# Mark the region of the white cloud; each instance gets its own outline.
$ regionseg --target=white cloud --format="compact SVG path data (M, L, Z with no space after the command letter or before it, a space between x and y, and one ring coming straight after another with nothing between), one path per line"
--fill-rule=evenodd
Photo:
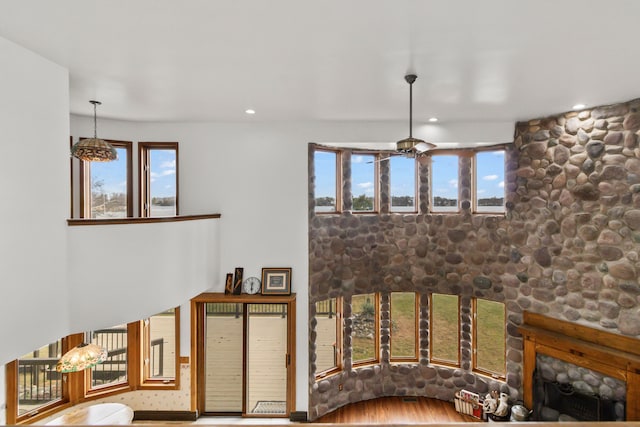
M351 162L356 164L360 163L364 163L365 160L363 156L357 155L356 156L352 156L351 161Z
M373 187L373 183L371 182L366 182L362 183L356 183L357 187L364 189L372 189Z
M493 152L494 156L499 156L504 157L504 153L506 152L503 151L497 151Z
M486 192L486 190L482 189L481 189L477 191L477 194L482 194Z
M175 169L176 165L176 163L175 158L174 160L168 161L161 163L160 168L171 168Z
M502 182L498 183L498 185L500 188L504 188L504 181L500 181Z
M488 175L481 178L484 180L494 180L498 179L498 175Z
M448 183L451 187L456 188L458 188L458 180L456 179L451 179L453 180L449 180Z
M174 174L176 173L175 169L171 169L173 170L163 170L161 174L161 176L175 175Z

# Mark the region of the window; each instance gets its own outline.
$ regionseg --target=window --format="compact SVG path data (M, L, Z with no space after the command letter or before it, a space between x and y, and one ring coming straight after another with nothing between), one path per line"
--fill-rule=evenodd
M179 308L174 308L155 315L142 321L142 372L144 385L177 385L179 370Z
M378 342L379 334L379 306L378 295L374 293L369 294L352 295L352 315L351 319L352 323L352 365L368 363L376 363L379 359L379 346Z
M378 178L377 155L357 153L353 152L351 158L352 205L353 212L374 212L378 210Z
M431 159L431 187L432 191L431 200L431 211L435 213L446 212L458 212L458 183L459 179L458 172L458 155L433 155Z
M417 182L416 167L417 163L415 159L403 156L393 156L389 158L390 178L391 211L396 212L417 212L416 194Z
M80 180L81 190L81 218L117 218L133 216L132 191L131 142L110 140L109 143L117 150L118 160L107 162L81 162L80 170L81 176Z
M315 328L316 334L315 343L316 363L316 376L324 376L342 369L342 324L341 320L342 312L342 307L341 300L336 298L326 300L315 302L316 312L315 318L317 323Z
M417 352L418 332L418 308L416 294L412 292L392 292L390 295L390 317L391 321L390 336L390 355L392 361L416 361L418 358Z
M58 340L23 356L7 365L7 380L9 384L11 377L15 382L15 388L12 394L7 396L7 425L27 419L41 411L58 406L68 401L66 385L63 381L63 375L56 371L56 364L64 352L63 347L63 340Z
M7 425L25 421L30 423L48 416L64 404L102 397L114 393L139 389L161 388L166 389L177 389L179 385L179 307L163 312L144 320L118 326L71 335L44 346L6 365ZM104 362L84 371L61 374L56 371L56 364L64 353L83 342L99 344L107 349L108 357Z
M455 295L434 294L431 294L429 323L430 329L429 338L430 336L430 359L432 362L455 366L459 366L459 349L460 341L459 334L460 316L459 297Z
M340 158L337 152L324 150L314 150L314 157L315 185L314 191L315 203L315 212L319 213L334 212L341 210L338 195L338 170L339 172L338 162Z
M477 152L475 156L475 211L481 213L500 213L505 211L504 204L505 192L504 188L505 180L505 150L499 150L497 151L485 151Z
M142 217L162 217L178 215L178 143L168 142L139 142L140 177L140 208Z
M506 321L505 306L503 303L481 299L473 299L473 338L474 346L473 369L492 376L496 378L504 378L506 373L506 362L505 358L506 346Z
M128 384L128 378L127 366L128 356L128 334L127 325L120 325L109 328L90 331L86 333L86 341L100 346L106 349L108 353L107 359L103 362L91 368L88 377L89 385L88 390L94 390L117 385Z

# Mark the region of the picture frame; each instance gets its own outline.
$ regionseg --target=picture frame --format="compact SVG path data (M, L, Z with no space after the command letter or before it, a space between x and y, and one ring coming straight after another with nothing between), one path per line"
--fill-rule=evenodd
M292 268L262 268L262 295L291 295L291 280Z
M236 267L234 271L233 293L235 295L240 295L241 293L243 278L243 268L241 267Z
M233 281L233 275L232 273L228 273L226 274L225 287L225 294L233 294L234 287L233 286L234 282Z

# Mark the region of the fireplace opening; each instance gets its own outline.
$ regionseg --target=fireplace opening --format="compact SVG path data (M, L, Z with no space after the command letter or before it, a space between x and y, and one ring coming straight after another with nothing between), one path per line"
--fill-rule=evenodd
M537 360L537 368L534 375L533 406L533 420L541 421L625 421L625 404L626 388L624 383L590 370L570 364L548 356L538 355Z

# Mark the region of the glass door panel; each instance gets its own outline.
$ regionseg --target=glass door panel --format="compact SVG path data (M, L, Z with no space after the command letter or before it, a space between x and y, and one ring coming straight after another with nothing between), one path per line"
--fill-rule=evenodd
M205 383L205 413L242 413L243 395L243 303L206 303L205 308L205 341L204 345L205 359L204 379Z
M248 325L247 330L247 349L246 414L275 415L288 415L287 404L287 370L288 362L287 345L288 341L287 326L287 304L247 304Z

